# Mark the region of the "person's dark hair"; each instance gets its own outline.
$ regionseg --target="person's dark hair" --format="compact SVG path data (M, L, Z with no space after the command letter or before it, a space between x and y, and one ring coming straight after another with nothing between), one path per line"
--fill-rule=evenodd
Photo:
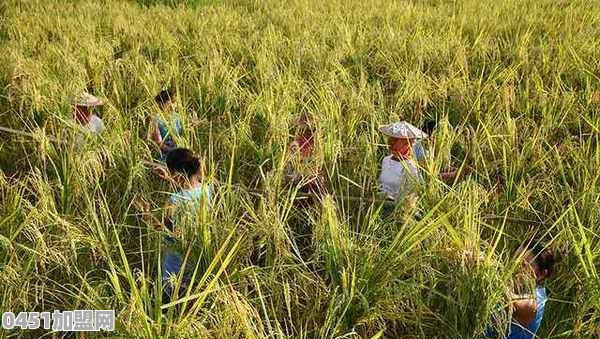
M434 120L428 120L424 122L421 128L421 130L429 135L431 135L435 129L437 125L437 122Z
M547 275L549 276L553 275L554 271L554 266L556 259L554 253L551 249L545 248L544 244L536 243L531 243L527 248L533 255L535 264L542 270L547 270Z
M190 177L199 173L201 165L199 158L195 156L191 150L184 148L176 148L168 153L166 159L167 168L172 172L180 173Z
M161 91L155 96L155 99L156 103L160 104L164 104L174 99L175 97L175 93L173 93L170 89L166 89Z

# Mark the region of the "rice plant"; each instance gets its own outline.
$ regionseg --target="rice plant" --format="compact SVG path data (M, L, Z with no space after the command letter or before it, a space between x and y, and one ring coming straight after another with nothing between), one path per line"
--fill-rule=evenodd
M0 222L0 311L5 312L99 309L115 309L116 327L113 333L77 333L78 337L180 338L480 338L492 326L505 329L510 319L510 297L519 264L515 254L519 245L533 237L561 254L554 276L548 280L549 300L538 338L597 338L600 334L600 39L599 1L513 0L442 0L286 1L224 0L220 1L6 0L0 3ZM148 138L148 118L156 109L153 96L165 87L175 89L184 131L174 138L178 145L194 150L203 159L203 180L215 187L211 207L200 211L193 228L183 230L181 245L191 276L188 284L180 274L172 279L176 298L162 300L161 262L165 203L174 188L154 175L150 164L157 150ZM382 158L389 152L377 126L403 119L418 125L433 119L439 124L428 144L430 159L421 168L426 182L417 199L385 217L376 182ZM309 116L317 140L312 165L323 173L327 193L318 196L302 193L302 185L285 182L290 147L299 115ZM106 101L99 113L107 128L98 137L85 137L72 116L71 98L85 90ZM0 330L0 336L14 338L61 337L67 334L45 330ZM451 185L437 178L450 165L469 173Z

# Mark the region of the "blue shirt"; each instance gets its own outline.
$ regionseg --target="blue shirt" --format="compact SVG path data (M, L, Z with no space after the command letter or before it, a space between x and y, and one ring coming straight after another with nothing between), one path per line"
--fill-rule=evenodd
M176 113L172 113L168 122L159 117L157 119L158 130L161 138L163 142L168 148L173 149L177 147L177 146L172 136L175 135L181 135L183 129L181 119ZM161 151L161 158L164 158L164 153L163 155Z
M412 152L415 158L418 162L422 162L426 160L427 154L427 153L421 141L417 140L413 145L412 150Z
M513 321L511 323L510 328L505 339L533 339L537 333L542 321L545 309L545 305L547 300L547 296L545 288L539 285L536 289L536 306L537 304L536 313L534 319L527 328L524 327ZM491 327L485 332L485 338L499 338L497 331Z
M539 328L541 324L545 310L545 306L547 299L546 289L541 286L536 287L536 301L537 307L535 317L533 321L529 325L526 329L513 321L511 324L510 330L507 336L507 339L533 339Z

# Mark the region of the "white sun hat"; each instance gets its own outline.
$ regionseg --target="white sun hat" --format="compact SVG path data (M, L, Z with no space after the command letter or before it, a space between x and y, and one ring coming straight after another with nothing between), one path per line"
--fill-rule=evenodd
M407 122L403 121L385 125L381 125L378 129L381 133L387 136L396 138L413 139L423 139L428 138L427 134L418 128Z
M72 101L72 104L76 106L91 107L101 106L104 104L102 100L86 92L84 92L79 95L74 97Z

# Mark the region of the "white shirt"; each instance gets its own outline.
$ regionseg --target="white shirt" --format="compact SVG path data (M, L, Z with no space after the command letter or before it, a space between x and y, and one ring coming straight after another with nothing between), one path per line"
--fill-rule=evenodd
M392 199L397 200L404 198L407 194L415 192L419 185L423 183L423 179L416 165L413 160L401 160L399 161L393 160L391 155L386 157L382 161L382 167L379 179L379 183L381 191Z
M96 115L92 115L89 121L84 127L90 131L91 133L96 134L102 132L105 128L103 121L97 116Z

